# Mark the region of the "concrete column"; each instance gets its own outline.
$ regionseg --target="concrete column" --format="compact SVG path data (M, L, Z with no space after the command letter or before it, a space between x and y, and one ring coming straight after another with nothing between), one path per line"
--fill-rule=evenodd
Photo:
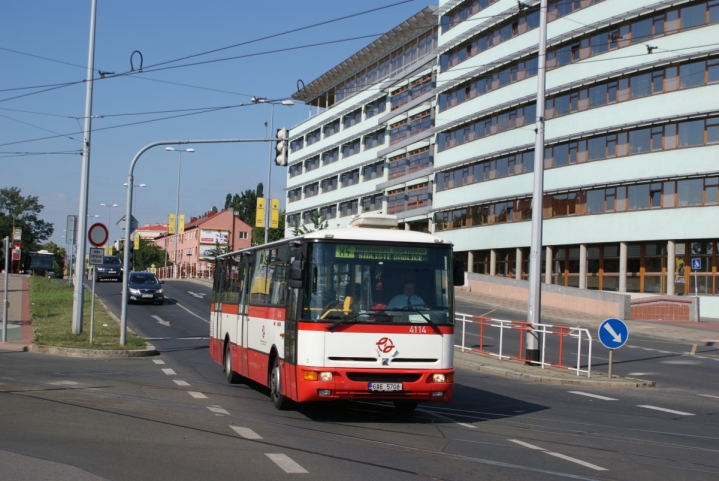
M584 244L580 244L580 261L579 284L579 289L587 289L587 246Z
M434 234L435 232L435 224L432 219L430 217L428 226L429 228L429 232L430 234Z
M545 272L545 284L552 284L552 271L553 251L551 246L546 246Z
M522 269L523 253L521 248L516 248L516 253L515 258L516 256L515 265L515 277L518 281L522 279Z
M404 226L404 230L409 231L410 229L410 227L408 223L405 223Z
M496 263L497 255L496 250L492 249L491 251L490 249L490 275L495 277L496 273Z
M620 242L620 263L619 270L620 268L619 277L619 292L626 292L627 278L627 242Z
M675 242L671 240L667 242L667 264L666 295L675 295L675 290L674 279L676 274L675 269L676 265Z
M472 251L468 251L468 259L467 272L471 273L474 272L474 265L473 267L474 261L474 256Z

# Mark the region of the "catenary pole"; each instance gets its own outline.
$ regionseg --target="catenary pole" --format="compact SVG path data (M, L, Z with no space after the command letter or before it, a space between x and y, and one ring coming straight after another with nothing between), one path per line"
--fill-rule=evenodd
M545 107L546 54L547 16L547 0L540 0L540 11L538 62L538 81L536 107L536 132L534 158L534 185L533 189L530 258L528 311L527 321L534 327L541 322L541 268L543 197L543 175L544 165L545 121L544 117ZM531 361L539 361L540 357L539 342L539 335L536 329L526 332L526 358Z
M125 245L123 263L123 269L122 294L121 317L121 329L120 344L125 346L126 342L127 318L128 288L128 281L130 265L129 251L128 247L131 241L131 236L129 219L131 219L130 213L132 212L133 196L134 169L141 155L152 148L164 145L171 145L221 143L262 142L271 142L276 139L230 139L180 140L160 141L148 144L137 152L130 163L127 181L128 187L126 195L126 219L128 219L125 230Z
M4 292L2 312L2 343L7 342L7 333L8 311L8 276L10 252L9 250L10 246L10 237L6 236L4 240L4 256L5 260L4 271Z
M174 227L175 234L174 243L174 273L173 278L177 279L179 277L178 266L178 256L179 224L179 211L180 195L181 173L181 166L182 150L179 150L178 176L177 185L177 190L176 209Z
M271 179L272 157L272 143L269 143L268 165L267 186L265 197L264 222L264 243L268 244L268 237L270 220L271 198ZM271 136L273 131L274 107L274 102L270 102L271 108L270 129L269 131Z
M85 266L84 257L87 239L86 238L90 164L92 108L94 67L95 35L96 13L97 0L91 0L90 30L86 85L86 93L83 144L83 152L80 187L77 244L77 255L79 259L76 264L77 281L74 286L72 325L72 333L77 335L82 332Z

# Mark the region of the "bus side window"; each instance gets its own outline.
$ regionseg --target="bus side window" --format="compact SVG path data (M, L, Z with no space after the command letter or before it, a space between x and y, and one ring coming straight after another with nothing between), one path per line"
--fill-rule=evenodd
M271 261L272 275L270 280L269 295L269 303L274 305L285 306L288 286L290 264L289 251L289 246L285 245L278 248L275 259Z

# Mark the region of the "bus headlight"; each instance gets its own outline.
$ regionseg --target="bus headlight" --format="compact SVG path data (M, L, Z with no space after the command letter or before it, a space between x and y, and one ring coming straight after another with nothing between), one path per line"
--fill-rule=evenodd
M447 374L433 374L432 379L434 383L453 383L454 381L454 373L449 373Z
M322 372L320 373L319 374L319 381L332 381L333 377L333 373L329 372Z

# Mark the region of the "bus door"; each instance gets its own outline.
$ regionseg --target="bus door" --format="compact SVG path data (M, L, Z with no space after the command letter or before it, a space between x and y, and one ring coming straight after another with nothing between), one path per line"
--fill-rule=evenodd
M244 255L241 264L241 270L243 282L242 284L240 304L238 314L238 334L239 343L242 347L241 352L240 372L244 377L248 377L249 373L247 368L248 360L248 339L247 332L249 291L249 287L251 283L252 259L252 255Z
M287 291L286 298L286 311L284 327L284 377L287 381L285 388L285 395L293 399L298 399L297 386L297 344L298 318L300 314L300 289L291 287L288 282L286 286ZM302 257L301 250L293 248L290 251L289 265ZM287 273L289 278L289 270Z
M217 362L222 363L223 359L223 333L221 332L222 304L222 299L225 275L226 267L226 262L222 259L218 261L215 275L212 295L213 309L211 320L210 333L211 343L211 357Z

